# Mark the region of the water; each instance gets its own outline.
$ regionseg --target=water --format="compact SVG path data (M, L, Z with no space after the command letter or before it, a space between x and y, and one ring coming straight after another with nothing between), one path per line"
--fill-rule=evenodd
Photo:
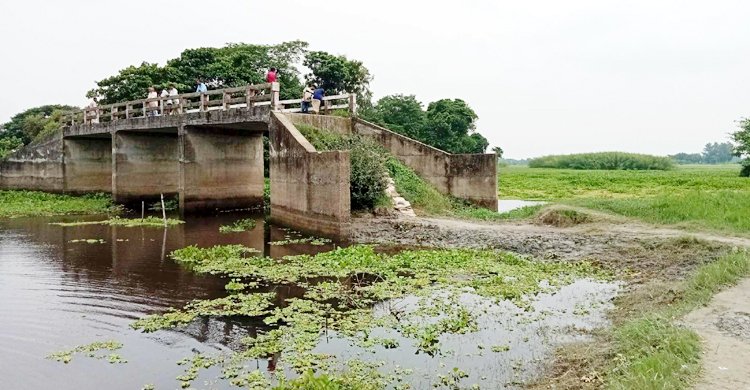
M184 329L146 334L130 329L132 321L147 314L164 312L168 307L180 307L194 299L208 299L226 296L224 279L193 274L177 265L168 257L170 251L190 245L244 244L273 257L330 250L334 244L319 246L304 244L276 246L268 242L283 240L290 234L287 230L271 226L265 227L262 217L256 215L257 226L250 232L219 234L219 227L249 215L225 214L219 216L188 219L186 224L168 229L111 227L100 225L64 227L49 224L58 221L99 220L104 217L25 218L0 221L0 389L139 389L146 384L153 384L159 389L180 388L175 378L184 370L174 363L198 351L217 354L235 349L241 338L258 332L252 323L227 319L205 319L196 321ZM461 382L464 387L476 382L484 388L497 388L503 385L513 386L532 377L542 362L558 343L585 338L582 331L607 324L604 314L617 290L616 284L580 280L554 294L541 294L534 304L535 312L523 312L510 303L494 304L467 291L460 300L485 313L479 317L480 331L465 335L442 335L440 342L446 352L436 357L415 353L415 341L402 338L392 330L376 329L374 333L398 339L401 347L394 349L375 347L374 352L361 350L332 332L322 338L316 352L332 353L342 359L354 357L387 361L386 370L398 365L415 369L407 379L416 388L430 388L438 376L460 366L470 376ZM44 358L50 353L109 338L125 344L117 353L128 360L128 364L113 364L76 354L68 365ZM192 384L194 388L231 389L227 383L215 380L219 370L210 369ZM376 313L394 306L407 311L415 305L413 297L375 305ZM301 296L304 290L291 286L273 286L278 303L291 296ZM274 362L265 360L250 363L262 369L272 369ZM490 352L492 345L509 345L510 351ZM103 243L74 242L85 239L102 239Z
M111 227L100 225L65 227L48 224L54 221L100 220L104 217L26 218L0 221L0 389L139 389L147 382L163 390L179 387L174 379L182 370L174 363L198 349L203 352L226 350L237 330L231 323L205 322L191 325L187 332L162 332L144 334L129 328L130 323L143 315L165 311L168 307L180 307L191 300L225 296L224 286L226 281L219 278L199 276L184 270L168 258L169 251L194 244L201 246L235 243L253 247L273 257L330 250L333 245L315 246L300 244L280 246L267 245L269 241L283 240L286 232L278 228L264 229L263 219L258 216L257 227L248 233L219 234L219 226L247 216L223 215L218 217L186 220L186 224L168 229ZM127 364L111 365L103 361L76 355L68 365L44 358L50 353L105 339L115 339L125 345L118 353L128 360ZM101 244L69 241L94 238L106 240Z
M498 199L498 212L503 213L529 206L542 205L547 202L540 201L518 200L512 199Z

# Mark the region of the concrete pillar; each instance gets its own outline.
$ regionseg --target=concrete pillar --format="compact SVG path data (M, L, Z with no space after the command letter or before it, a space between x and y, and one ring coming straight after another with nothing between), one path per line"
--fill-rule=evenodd
M67 193L112 192L112 138L106 138L68 138L63 140L64 164L64 191Z
M263 150L262 133L248 130L206 127L181 126L180 133L180 209L187 212L237 208L244 208L261 205L263 201Z
M116 203L138 203L142 200L150 201L158 199L160 194L172 196L177 194L179 189L180 166L178 158L178 138L177 131L171 132L139 132L119 131L114 133L112 147L112 194Z

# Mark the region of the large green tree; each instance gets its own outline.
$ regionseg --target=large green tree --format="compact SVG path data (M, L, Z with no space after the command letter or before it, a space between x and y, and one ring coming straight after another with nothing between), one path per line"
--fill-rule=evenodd
M66 105L46 105L38 107L30 108L12 117L10 121L2 125L2 129L0 132L0 139L6 139L15 138L21 140L23 144L27 144L33 140L45 135L61 127L63 123L62 114L69 111L77 110L80 108Z
M422 104L412 95L390 95L380 99L372 109L358 113L362 118L386 127L393 131L400 133L450 153L484 153L489 145L488 140L475 130L476 113L461 99L443 99L429 104L426 112L422 108Z
M307 53L304 58L303 65L310 69L310 73L305 75L306 82L324 88L327 94L331 95L347 93L354 93L364 98L369 98L370 93L369 88L369 84L372 79L368 69L359 61L351 60L344 56L337 56L321 51L313 51Z
M144 62L138 67L130 66L110 77L97 81L97 87L88 92L87 97L97 97L101 103L106 104L125 101L143 99L149 86L164 88L173 83L180 92L192 92L197 78L207 83L211 89L217 89L250 84L263 83L266 71L271 67L278 68L281 85L281 95L282 99L299 97L302 87L296 65L300 62L308 44L301 41L293 41L274 45L230 44L221 48L197 48L184 50L179 57L169 60L164 67Z
M750 118L744 118L738 122L741 129L731 134L731 140L737 144L734 147L734 154L742 159L741 163L742 165L742 169L740 175L746 177L750 177Z
M489 144L485 137L475 132L475 122L478 117L474 111L462 99L441 99L428 105L422 137L428 144L452 153L484 153Z
M414 95L389 95L378 100L372 112L368 115L368 119L391 130L415 139L420 139L425 120L425 113L422 107L422 103L418 101Z

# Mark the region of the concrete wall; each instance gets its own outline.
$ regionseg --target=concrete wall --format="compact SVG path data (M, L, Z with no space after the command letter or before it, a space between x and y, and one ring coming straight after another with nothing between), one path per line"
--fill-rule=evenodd
M335 116L319 115L292 113L284 113L290 119L293 124L304 124L331 131L341 134L352 134L352 122L350 118L341 117Z
M317 152L284 115L272 112L270 124L270 170L271 192L271 219L276 223L320 235L347 238L350 233L351 210L350 203L350 160L348 151L339 151Z
M180 171L179 160L178 137L177 132L171 133L146 133L119 131L113 134L112 191L114 200L118 203L134 203L143 200L150 200L157 199L161 193L168 195L178 194Z
M0 189L22 189L52 192L63 192L64 186L63 154L62 139L59 133L44 140L31 144L12 154L0 162Z
M69 138L63 140L64 160L64 189L66 193L107 192L112 192L112 138Z
M386 148L392 154L443 193L467 200L479 206L493 210L497 210L497 163L495 154L481 154L453 155L365 121L358 119L353 119L353 129L355 133L370 137Z
M180 197L181 209L185 211L211 210L218 208L244 208L262 204L263 200L263 145L261 133L229 129L185 126L180 129Z

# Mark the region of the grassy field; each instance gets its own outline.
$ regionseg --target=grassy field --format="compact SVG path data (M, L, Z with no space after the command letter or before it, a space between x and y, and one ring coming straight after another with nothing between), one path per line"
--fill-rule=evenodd
M664 224L676 224L688 228L718 230L750 235L750 179L738 177L739 165L693 165L680 167L670 171L620 171L555 169L516 167L505 167L500 169L499 192L501 198L512 199L542 200L590 208L639 219L648 222Z

